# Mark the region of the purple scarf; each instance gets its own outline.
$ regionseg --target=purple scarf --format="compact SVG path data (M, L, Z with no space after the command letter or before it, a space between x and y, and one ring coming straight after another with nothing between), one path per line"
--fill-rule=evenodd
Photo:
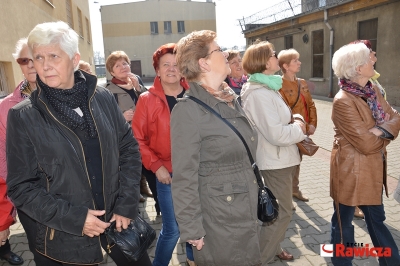
M341 89L352 94L360 97L366 101L368 105L372 112L372 115L375 120L377 125L384 123L385 113L382 107L378 101L377 100L376 94L372 87L371 82L370 84L369 80L365 87L362 87L358 84L347 79L339 79L339 83L338 83Z

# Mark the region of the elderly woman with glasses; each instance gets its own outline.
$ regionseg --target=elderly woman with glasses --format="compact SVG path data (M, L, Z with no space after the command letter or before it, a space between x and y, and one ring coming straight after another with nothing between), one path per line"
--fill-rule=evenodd
M400 115L385 100L378 87L373 86L369 80L375 75L374 66L377 57L371 56L371 51L362 43L345 45L333 54L332 65L335 74L339 79L340 90L336 95L333 101L332 112L332 118L335 133L333 146L331 154L330 194L334 201L334 212L332 216L331 241L335 249L338 244L355 243L354 230L352 223L355 206L358 206L363 211L368 231L374 246L391 250L390 255L378 258L380 265L400 265L400 258L397 245L392 235L384 223L385 213L382 199L383 189L388 197L386 168L387 156L386 148L398 135L400 128ZM338 257L334 256L331 261L335 265L352 265L353 257Z
M244 70L242 64L242 59L239 51L235 50L227 50L228 56L227 60L228 60L231 71L231 73L226 77L225 81L232 89L237 95L240 95L241 89L243 85L247 82L247 75L245 75Z
M260 226L257 220L257 196L258 188L254 172L244 145L235 132L215 115L191 99L183 97L174 107L171 118L172 166L174 174L172 185L172 193L176 219L179 226L181 240L191 243L193 247L194 258L197 265L261 265L258 234ZM231 71L227 59L227 53L222 51L216 40L216 32L206 30L193 32L177 42L176 55L179 70L190 82L186 97L195 97L214 110L236 127L247 143L254 158L257 144L257 133L238 103L236 93L223 81Z
M283 249L280 244L283 240L292 216L292 181L300 161L300 155L296 143L301 141L305 138L306 128L302 121L292 121L292 113L279 92L282 86L282 77L274 74L280 70L279 63L274 47L271 43L264 41L251 45L246 51L243 57L243 67L250 76L248 82L243 86L241 96L244 110L257 129L259 137L256 160L264 179L265 184L269 187L278 200L279 204L279 216L275 224L261 228L260 241L261 256L263 264L271 262L277 256L282 260L293 260L293 255Z
M0 207L0 259L5 260L12 265L21 265L24 261L21 257L12 252L10 246L8 238L10 232L9 228L15 221L15 213L12 202L7 198L6 185L7 170L6 157L6 139L7 117L9 109L29 96L36 88L36 71L33 62L31 53L28 47L26 38L22 38L17 42L15 52L13 56L20 67L24 77L24 79L16 88L14 92L1 101L0 106ZM25 221L25 215L22 213L19 214L21 221Z
M37 90L32 93L29 99L9 110L7 129L7 158L8 174L7 179L8 193L17 208L33 219L35 223L25 228L27 234L35 235L35 264L48 266L69 264L84 265L99 265L103 260L102 247L117 265L152 265L147 253L135 262L129 262L118 247L109 241L103 231L115 220L116 230L126 229L129 223L137 217L139 200L139 183L141 171L141 163L138 145L112 94L106 89L97 86L97 78L83 71L77 70L80 58L78 46L80 36L65 23L60 21L38 24L28 35L28 45L32 53L34 66L37 72Z

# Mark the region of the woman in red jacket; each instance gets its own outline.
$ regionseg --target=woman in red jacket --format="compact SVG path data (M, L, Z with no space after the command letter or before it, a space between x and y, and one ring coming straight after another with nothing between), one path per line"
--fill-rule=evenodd
M153 54L153 66L157 75L152 86L148 91L141 94L137 103L136 108L132 122L132 127L136 138L139 143L142 160L143 165L154 173L157 179L156 182L158 199L162 215L162 228L157 243L153 265L156 266L166 266L168 265L180 234L175 217L172 201L171 187L172 177L171 149L170 130L170 114L174 106L177 102L177 98L182 98L188 86L188 84L178 71L174 51L175 46L174 42L160 46ZM187 244L186 250L189 261L193 265L193 258L191 246Z

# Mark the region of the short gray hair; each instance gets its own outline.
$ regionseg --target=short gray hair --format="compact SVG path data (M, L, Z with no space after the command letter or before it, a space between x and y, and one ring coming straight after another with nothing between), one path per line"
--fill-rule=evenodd
M68 54L71 60L75 54L79 53L79 37L77 33L72 29L65 22L59 21L57 22L48 22L36 25L34 29L29 33L28 40L28 45L31 50L36 46L45 45L49 45L58 44L62 50Z
M20 54L23 48L27 46L27 38L25 37L17 41L16 45L15 46L15 52L11 55L15 58L13 59L18 59L20 56Z
M365 64L369 62L370 58L370 50L366 46L366 45L362 43L356 44L350 44L343 46L334 53L332 60L332 67L336 76L340 78L352 79L357 76L356 68Z

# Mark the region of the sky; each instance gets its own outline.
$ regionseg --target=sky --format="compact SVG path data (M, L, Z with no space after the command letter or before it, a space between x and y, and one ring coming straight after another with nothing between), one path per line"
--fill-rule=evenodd
M213 0L216 5L217 38L219 46L223 47L230 48L236 45L240 48L246 44L244 36L241 32L241 27L239 26L238 19L249 16L260 11L283 1L284 0L270 0L266 1L256 0ZM89 0L90 16L92 30L93 50L98 51L102 54L104 54L102 31L101 22L100 6L122 3L133 2L138 2L134 0L129 1L125 0ZM198 0L198 2L205 2L205 0Z

